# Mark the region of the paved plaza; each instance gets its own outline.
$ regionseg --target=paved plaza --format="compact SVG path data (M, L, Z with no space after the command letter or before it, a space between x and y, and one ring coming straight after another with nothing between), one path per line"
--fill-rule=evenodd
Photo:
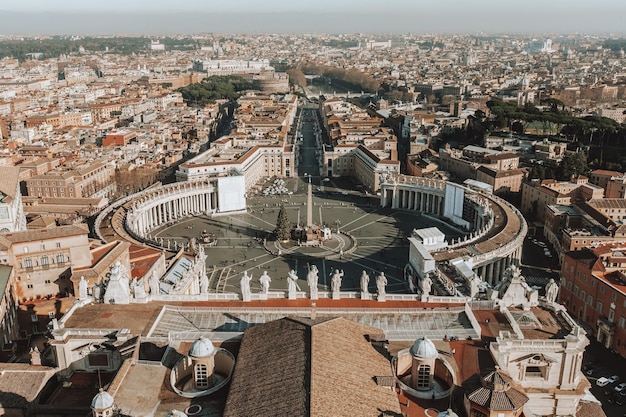
M313 186L313 223L331 228L334 235L339 229L342 239L352 239L357 245L352 253L342 253L335 241L322 248L298 248L279 254L270 238L275 226L280 206L284 205L292 224L304 224L306 220L306 192L308 184L301 179L289 179L285 185L294 194L268 197L262 195L249 197L247 213L228 215L190 217L173 225L161 227L154 232L155 237L171 244L186 244L192 236L199 240L204 231L211 236L212 244L205 247L207 256L207 272L210 282L210 290L216 292L240 292L239 279L244 270L253 276L251 288L254 293L261 289L258 278L266 270L272 279L270 287L272 291L287 291L287 273L292 269L296 271L299 278L298 285L304 292L308 290L305 279L310 265L316 265L319 271L319 290L330 290L330 278L335 269L344 270L341 291L360 291L359 280L363 270L370 275L370 292L375 293L375 277L382 271L388 278L387 293L404 293L408 290L402 278L404 267L408 260L408 242L406 238L413 229L436 226L446 234L448 239L459 236L458 232L444 223L419 214L379 207L378 197L351 190L351 184L339 181L323 182L316 178L319 185Z

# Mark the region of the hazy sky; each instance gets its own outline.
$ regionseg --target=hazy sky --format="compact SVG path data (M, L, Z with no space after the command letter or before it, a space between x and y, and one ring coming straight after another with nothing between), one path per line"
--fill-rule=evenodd
M520 1L502 0L262 0L25 0L3 0L0 4L0 34L29 33L67 34L78 33L182 33L211 32L443 32L533 32L626 33L626 0L524 0Z

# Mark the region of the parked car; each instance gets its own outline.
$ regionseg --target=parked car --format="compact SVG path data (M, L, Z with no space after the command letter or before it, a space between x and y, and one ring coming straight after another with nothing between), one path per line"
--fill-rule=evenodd
M617 392L621 392L625 390L626 388L626 383L621 383L615 387L614 390Z
M609 376L608 380L611 385L613 383L619 381L620 377L618 375L614 375L610 377Z
M596 385L600 387L603 387L609 384L610 383L608 378L604 377L601 377L596 380Z

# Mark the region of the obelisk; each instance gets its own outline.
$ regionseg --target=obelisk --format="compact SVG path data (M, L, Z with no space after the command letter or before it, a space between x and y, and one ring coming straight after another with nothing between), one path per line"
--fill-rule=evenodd
M312 190L311 177L309 176L308 190L307 201L307 225L306 223L307 228L311 228L313 226L312 219L312 212L313 208L312 199Z

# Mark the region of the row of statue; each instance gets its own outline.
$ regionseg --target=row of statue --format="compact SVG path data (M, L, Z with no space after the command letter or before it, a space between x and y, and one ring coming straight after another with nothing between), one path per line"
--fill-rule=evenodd
M317 299L318 287L319 271L316 265L310 265L306 279L311 298ZM252 280L252 276L245 270L240 280L240 287L243 300L248 302L251 298L251 291L250 284ZM288 292L290 298L294 297L296 292L302 291L297 282L298 278L297 274L292 268L287 275ZM331 278L331 290L334 294L340 292L341 285L344 274L344 270L335 269ZM384 272L380 272L376 279L377 293L379 297L386 295L386 286L388 282ZM268 294L271 278L265 270L259 279L262 294ZM369 285L370 277L366 271L363 271L360 280L360 286L362 294L369 294Z

